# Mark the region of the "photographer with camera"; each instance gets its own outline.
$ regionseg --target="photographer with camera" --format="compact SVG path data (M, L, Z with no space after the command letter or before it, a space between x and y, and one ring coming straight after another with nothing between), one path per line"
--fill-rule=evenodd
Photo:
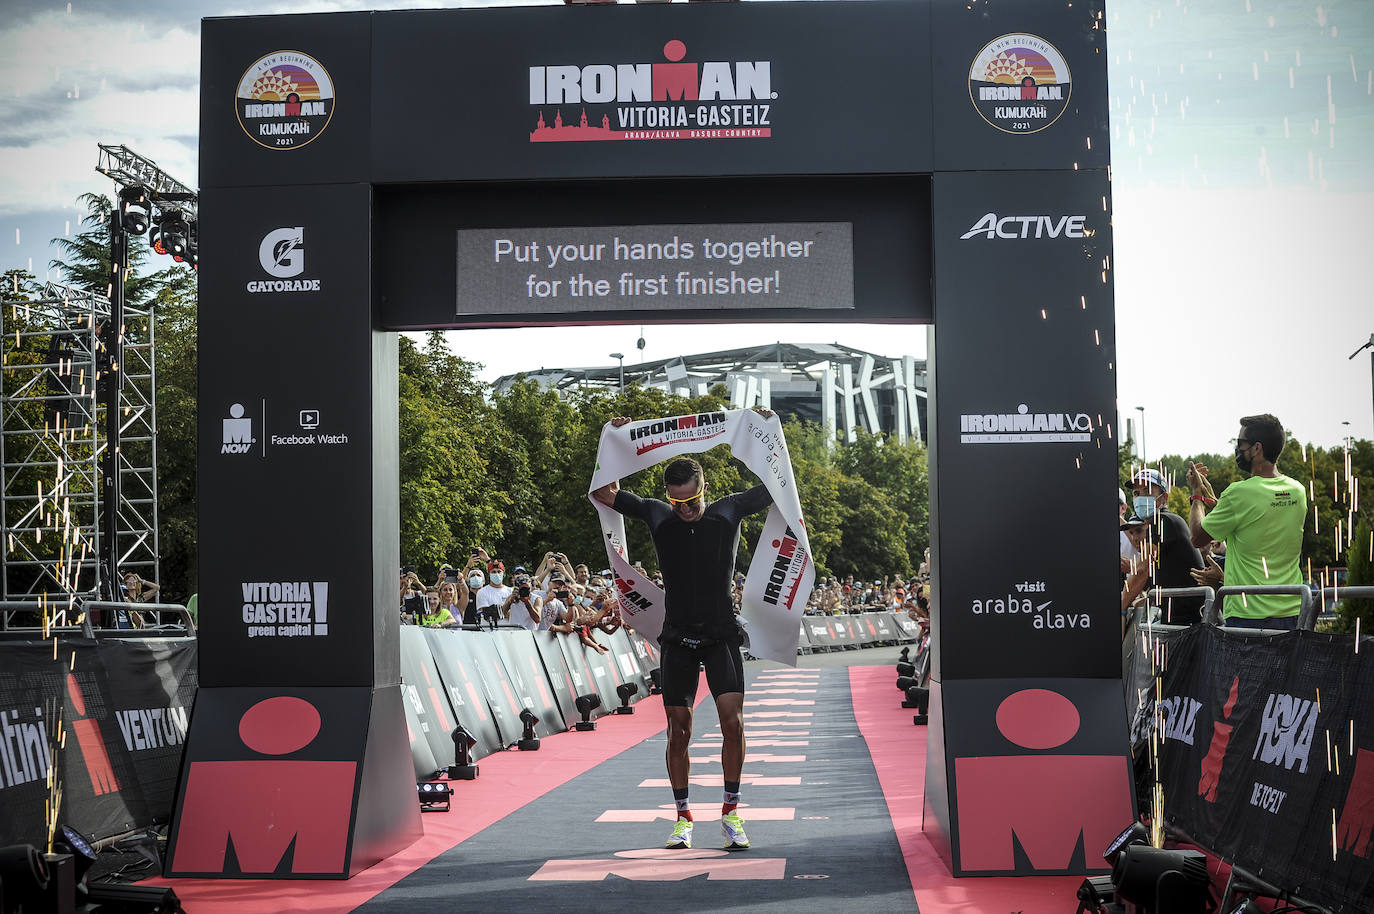
M515 622L530 631L539 630L542 616L543 598L533 590L531 579L527 574L517 573L514 579L514 588L501 607L501 617Z
M415 572L413 566L406 565L400 568L400 583L399 606L402 624L416 624L418 619L424 615L426 610L425 589L418 576Z

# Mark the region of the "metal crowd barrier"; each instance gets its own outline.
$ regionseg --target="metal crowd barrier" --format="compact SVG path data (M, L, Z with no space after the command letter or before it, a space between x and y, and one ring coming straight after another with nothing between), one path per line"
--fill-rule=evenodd
M68 634L77 634L89 638L107 636L116 632L119 637L162 637L173 635L194 637L196 633L195 621L185 606L179 604L110 602L88 600L76 604L67 612L82 618L79 623L50 627L51 631ZM41 622L25 625L16 625L14 617L21 614L32 616L36 620L41 620L45 606L29 601L0 601L0 631L12 637L22 636L31 637L42 630ZM114 613L119 610L139 613L154 620L151 625L134 629L118 629L113 626ZM101 625L94 624L93 615L100 613ZM61 603L46 604L48 612Z

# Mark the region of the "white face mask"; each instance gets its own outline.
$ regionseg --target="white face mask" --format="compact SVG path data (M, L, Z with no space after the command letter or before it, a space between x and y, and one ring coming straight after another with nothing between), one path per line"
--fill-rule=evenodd
M483 585L483 578L479 575L473 575L468 578L468 583L471 588L481 588Z
M493 573L491 576L491 583L495 586L501 586L505 576L501 573Z
M1133 500L1133 506L1136 516L1144 520L1149 520L1154 518L1157 512L1157 503L1154 496L1144 495L1146 496L1135 496Z

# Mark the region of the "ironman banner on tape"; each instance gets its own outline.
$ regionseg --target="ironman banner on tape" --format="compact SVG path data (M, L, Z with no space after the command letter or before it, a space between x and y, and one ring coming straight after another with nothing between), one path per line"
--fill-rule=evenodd
M664 591L633 568L627 551L623 516L589 495L596 489L664 461L704 451L723 443L765 484L773 500L744 583L741 614L748 631L751 655L792 665L796 664L799 621L813 586L815 571L793 473L779 418L747 410L730 410L630 422L618 428L608 422L603 428L588 496L599 513L607 554L616 576L622 612L628 624L647 638L657 638L664 620Z

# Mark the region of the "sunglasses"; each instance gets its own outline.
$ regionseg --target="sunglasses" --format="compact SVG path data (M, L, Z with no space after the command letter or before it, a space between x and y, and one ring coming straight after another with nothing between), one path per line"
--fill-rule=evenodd
M681 499L672 497L671 495L667 496L667 500L673 505L689 505L701 500L704 493L704 485L703 488L690 497Z

